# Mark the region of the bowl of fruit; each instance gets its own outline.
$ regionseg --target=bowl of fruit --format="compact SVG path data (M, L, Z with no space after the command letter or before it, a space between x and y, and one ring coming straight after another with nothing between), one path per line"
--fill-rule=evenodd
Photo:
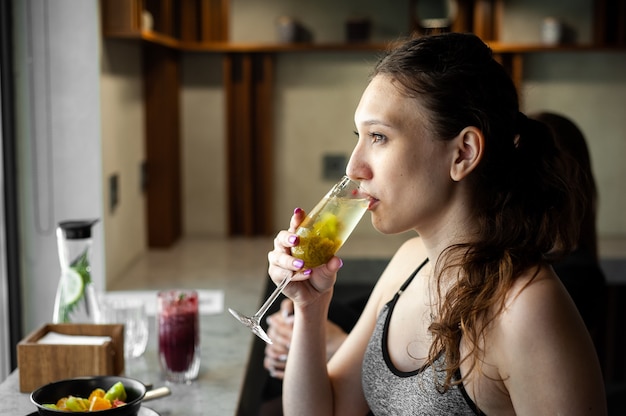
M63 413L85 413L98 412L98 415L107 416L136 416L139 412L143 401L149 400L165 396L171 393L168 387L162 387L151 391L141 382L132 378L117 376L96 376L94 377L80 377L52 382L37 389L31 393L31 401L37 408L39 415L57 416Z

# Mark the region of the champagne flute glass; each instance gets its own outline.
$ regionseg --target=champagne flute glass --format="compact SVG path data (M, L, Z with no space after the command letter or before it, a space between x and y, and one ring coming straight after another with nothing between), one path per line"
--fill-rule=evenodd
M309 269L327 263L341 247L354 229L366 211L368 206L369 200L361 191L358 183L345 176L336 183L324 197L305 218L295 232L299 237L299 244L291 249L292 255L304 261L304 267ZM296 273L292 273L283 280L256 313L252 316L247 316L229 308L229 312L237 319L268 344L273 343L260 324L261 319Z

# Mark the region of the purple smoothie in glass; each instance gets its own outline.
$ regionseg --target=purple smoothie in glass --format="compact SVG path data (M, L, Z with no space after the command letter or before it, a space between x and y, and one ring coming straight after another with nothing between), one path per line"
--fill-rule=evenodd
M167 378L172 381L184 382L189 381L197 376L199 364L199 330L198 297L195 291L187 291L173 290L159 293L158 302L158 326L159 358L160 364Z

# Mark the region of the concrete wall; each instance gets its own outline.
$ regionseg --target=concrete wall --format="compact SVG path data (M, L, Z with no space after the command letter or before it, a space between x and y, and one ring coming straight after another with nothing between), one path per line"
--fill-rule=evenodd
M102 126L102 156L103 228L105 233L106 265L108 280L112 277L120 275L133 261L147 249L147 235L145 213L145 195L141 188L141 166L145 159L145 128L141 63L141 43L133 41L108 40L102 43L100 56L101 64L100 91ZM110 181L113 176L117 176L118 188L118 202L114 207L111 200Z
M222 66L220 54L185 54L182 60L182 69L183 87L181 97L182 150L183 206L183 228L185 236L224 236L227 232L228 217L227 212L226 152L225 97L222 85Z

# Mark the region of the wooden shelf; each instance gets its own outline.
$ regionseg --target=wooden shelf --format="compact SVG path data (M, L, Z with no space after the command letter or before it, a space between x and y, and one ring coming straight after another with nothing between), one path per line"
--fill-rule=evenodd
M207 41L203 42L183 41L167 35L152 31L143 30L141 31L135 31L117 32L113 34L108 34L106 38L129 39L140 40L183 51L193 52L254 53L299 52L342 51L381 51L386 49L392 44L391 42L367 43L254 43L244 43L217 41Z
M249 43L215 42L193 43L187 42L180 45L180 49L184 51L207 52L246 53L270 53L293 52L313 52L336 51L346 52L353 51L381 51L386 49L391 45L388 43L283 43Z
M253 43L246 42L242 43L234 42L197 42L183 41L157 32L144 30L140 32L126 32L108 36L108 38L129 39L137 39L186 52L227 53L278 53L301 52L320 52L383 51L392 46L394 42L358 43ZM622 45L565 44L553 46L549 46L541 44L522 44L487 41L489 45L496 54L519 54L545 52L622 52L626 50L626 46Z
M151 31L147 31L143 30L136 37L145 41L175 49L180 49L181 42L177 39L170 36Z
M549 46L541 44L518 44L495 42L487 42L493 51L494 53L509 54L519 54L543 52L593 52L616 51L622 51L626 50L626 47L622 46L599 46L588 44L565 44L553 46Z

